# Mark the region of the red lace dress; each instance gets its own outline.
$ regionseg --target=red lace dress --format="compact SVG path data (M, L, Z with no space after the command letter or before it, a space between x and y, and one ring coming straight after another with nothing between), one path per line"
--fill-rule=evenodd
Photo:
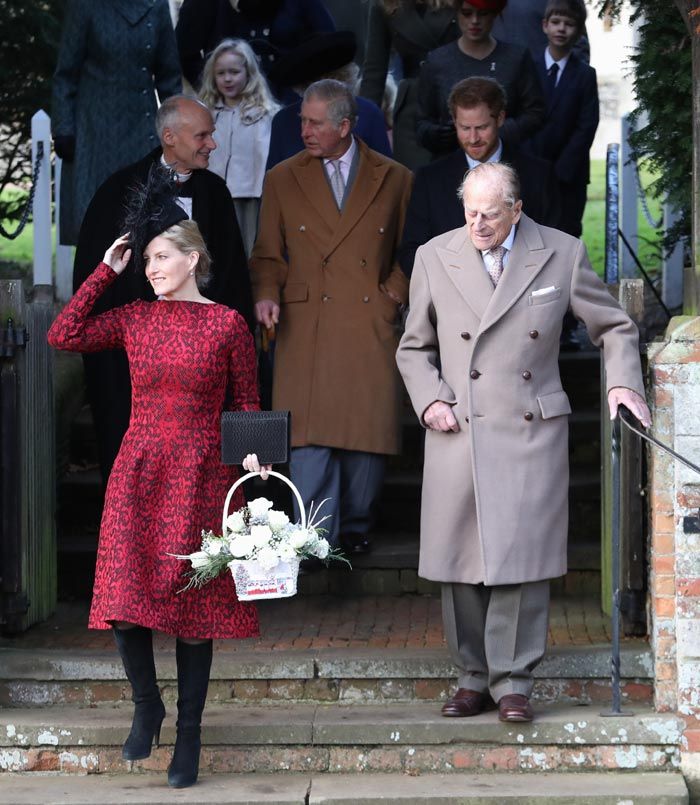
M98 629L108 629L112 620L125 621L186 638L244 638L259 634L256 606L237 601L232 577L227 572L200 590L179 591L185 586L189 563L168 554L187 554L199 548L202 528L220 533L222 507L228 489L238 476L236 468L220 464L220 418L228 388L233 410L257 410L259 406L253 340L240 314L222 305L175 301L135 302L94 317L88 316L96 300L117 276L109 266L100 264L57 318L48 334L49 343L56 348L87 352L123 347L128 355L132 387L131 419L109 479L104 505L89 626ZM231 506L245 505L241 492Z

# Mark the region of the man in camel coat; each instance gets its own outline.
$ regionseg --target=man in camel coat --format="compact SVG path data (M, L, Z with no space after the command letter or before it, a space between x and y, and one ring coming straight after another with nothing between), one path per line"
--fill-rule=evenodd
M384 455L400 451L399 410L401 383L395 363L397 311L407 298L407 281L395 258L411 189L411 174L406 168L370 149L351 133L358 113L355 98L344 83L328 79L312 83L305 93L301 111L302 138L306 150L273 167L267 174L263 193L258 237L250 261L256 317L267 329L278 324L273 385L273 408L292 410L291 478L301 493L305 506L330 497L329 541L352 552L368 551L372 511L383 480Z
M410 287L410 312L396 358L418 417L426 428L419 575L441 583L445 634L460 672L458 691L443 707L444 716L473 716L497 701L501 721L531 721L532 672L546 648L550 579L566 573L569 401L561 385L558 367L559 335L567 309L586 324L592 342L604 350L607 388L611 417L623 403L646 425L650 424L640 367L637 328L616 303L590 266L583 243L569 235L537 224L522 213L518 179L511 166L485 162L469 172L461 188L467 225L434 238L418 249Z

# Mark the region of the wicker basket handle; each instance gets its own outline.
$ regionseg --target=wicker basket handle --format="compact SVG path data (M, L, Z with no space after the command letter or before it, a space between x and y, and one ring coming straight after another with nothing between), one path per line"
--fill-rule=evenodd
M242 483L251 478L262 475L260 472L249 472L236 480L229 490L223 507L222 524L222 536L224 536L226 528L225 524L228 517L228 511L231 499L234 493ZM285 476L275 471L269 470L268 475L273 476L283 481L290 487L296 498L300 512L301 528L305 529L307 524L306 515L302 498L296 486Z

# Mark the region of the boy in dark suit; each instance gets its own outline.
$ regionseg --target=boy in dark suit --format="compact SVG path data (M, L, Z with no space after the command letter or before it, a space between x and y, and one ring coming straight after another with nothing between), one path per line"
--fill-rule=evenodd
M533 153L552 162L559 182L561 210L558 228L576 237L580 237L590 169L589 153L599 121L599 105L595 70L579 58L572 50L585 28L586 10L583 0L548 0L542 25L549 43L536 65L547 107L547 119L545 125L531 140L530 147Z

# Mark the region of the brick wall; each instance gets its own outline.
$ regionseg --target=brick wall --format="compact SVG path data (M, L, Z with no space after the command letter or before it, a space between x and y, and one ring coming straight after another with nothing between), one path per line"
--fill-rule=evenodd
M698 518L700 505L700 476L654 448L650 464L650 608L651 640L655 662L655 704L659 711L677 711L687 721L682 748L684 771L691 786L700 788L700 533L695 533L684 524L685 518ZM700 465L700 318L678 317L670 323L664 341L649 346L650 394L653 418L653 434L695 463Z

